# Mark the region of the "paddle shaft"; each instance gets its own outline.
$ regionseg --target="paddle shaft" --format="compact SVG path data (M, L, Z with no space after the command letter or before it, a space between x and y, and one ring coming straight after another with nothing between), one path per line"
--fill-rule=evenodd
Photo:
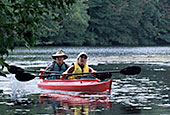
M38 70L34 70L24 69L20 67L18 67L14 65L9 65L6 63L5 63L9 72L13 74L16 74L26 72L32 72L39 73L43 71ZM51 71L46 70L46 71L43 72L48 73L52 73L61 74L61 72Z
M135 75L140 73L141 72L141 68L137 66L133 66L129 67L119 70L103 71L99 71L95 73L90 72L86 73L69 73L65 75L69 75L67 76L72 75L85 75L83 74L87 75L91 75L89 74L95 75L95 77L101 80L104 80L108 78L111 78L111 73L120 73L126 75ZM56 76L60 76L65 74L51 74L37 75L31 75L30 73L26 73L22 72L20 73L16 73L16 76L15 76L17 80L22 81L28 81L34 79L36 77L45 77ZM104 75L101 75L102 74Z
M34 70L24 69L24 71L28 72L32 72L39 73L42 71L38 70ZM46 73L53 73L60 74L62 72L50 71L43 71Z
M99 74L110 73L108 74L115 73L120 73L126 75L132 75L139 74L141 72L141 68L137 66L130 66L132 67L128 67L120 70L116 70L104 71L99 71L94 73L90 72L84 73L67 73L66 75L70 76L71 75L82 75L87 74L85 75L94 74ZM53 74L55 75L48 74L44 74L44 78L46 76L60 76L65 74Z
M82 75L87 74L85 75L98 74L111 73L120 73L120 70L115 70L113 71L101 71L94 73L90 72L86 73L69 73L65 75L69 75L67 76L75 75ZM65 74L42 74L44 75L36 75L36 77L43 77L56 76L61 76Z

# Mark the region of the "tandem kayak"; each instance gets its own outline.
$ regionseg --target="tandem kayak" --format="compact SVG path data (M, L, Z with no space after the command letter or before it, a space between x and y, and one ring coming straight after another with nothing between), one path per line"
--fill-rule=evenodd
M110 92L111 90L112 80L105 81L101 82L100 80L96 79L77 79L75 80L44 80L39 83L38 82L38 87L44 89L53 90L64 91L68 91L85 92Z

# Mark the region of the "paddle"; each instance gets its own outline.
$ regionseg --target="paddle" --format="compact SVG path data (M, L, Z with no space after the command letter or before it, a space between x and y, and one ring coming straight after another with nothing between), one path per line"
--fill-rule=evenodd
M111 78L111 73L120 73L126 75L132 75L139 74L141 72L141 68L137 66L132 66L119 70L105 71L101 71L94 73L88 72L90 73L70 73L66 74L69 76L70 75L77 75L90 74L95 75L95 77L101 80L104 80L108 78ZM36 77L42 77L46 78L44 77L56 76L60 76L63 74L56 74L52 75L48 74L40 75L32 75L29 73L17 73L15 77L16 77L17 80L22 81L28 81L34 79ZM100 75L103 74L105 75Z
M26 72L32 72L39 73L42 71L38 70L34 70L24 69L23 68L12 65L8 65L8 71L13 74L16 74ZM61 72L51 71L45 71L43 72L50 73L55 73L59 74Z

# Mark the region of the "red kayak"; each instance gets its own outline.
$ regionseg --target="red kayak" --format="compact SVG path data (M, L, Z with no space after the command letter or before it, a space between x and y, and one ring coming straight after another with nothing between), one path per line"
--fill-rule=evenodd
M65 91L69 91L86 92L110 92L111 90L112 80L105 81L101 82L100 80L94 79L77 79L75 80L44 80L39 83L38 82L38 87L44 89L54 90Z

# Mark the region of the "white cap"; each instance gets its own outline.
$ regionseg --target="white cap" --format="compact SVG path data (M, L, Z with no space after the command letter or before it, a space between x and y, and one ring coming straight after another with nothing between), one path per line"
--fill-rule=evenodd
M77 60L80 56L85 55L87 57L88 57L86 53L84 52L83 52L79 53L79 55L77 56Z

